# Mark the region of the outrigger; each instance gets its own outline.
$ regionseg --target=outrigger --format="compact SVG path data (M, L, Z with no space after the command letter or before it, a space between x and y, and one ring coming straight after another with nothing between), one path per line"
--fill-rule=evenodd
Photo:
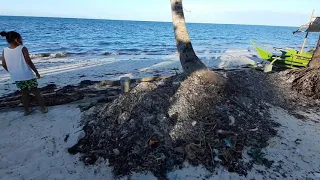
M304 51L307 40L309 33L318 32L320 32L320 17L315 17L314 14L314 9L310 20L307 24L301 26L297 31L293 32L293 34L300 32L305 32L306 34L302 47L300 51L293 49L288 48L280 49L282 48L274 49L281 52L281 55L276 55L265 50L259 47L252 41L251 42L257 51L260 57L261 58L267 61L271 62L268 67L265 68L270 69L272 69L272 65L275 64L276 66L288 68L292 68L307 67L309 64L312 58L313 54L313 52L306 52ZM269 70L264 70L267 71L271 71ZM320 42L320 38L319 36L319 40Z

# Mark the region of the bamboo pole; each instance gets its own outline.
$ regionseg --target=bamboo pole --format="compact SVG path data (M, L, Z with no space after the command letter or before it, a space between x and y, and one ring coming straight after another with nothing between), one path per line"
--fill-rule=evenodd
M304 50L307 40L307 38L309 33L308 31L305 37L304 42L303 41L302 47L300 51L300 54L302 54ZM309 24L309 26L310 26L314 17L315 10L313 10Z

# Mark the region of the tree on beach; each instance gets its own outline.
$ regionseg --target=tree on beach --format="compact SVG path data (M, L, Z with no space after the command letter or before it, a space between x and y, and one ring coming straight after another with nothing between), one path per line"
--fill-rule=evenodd
M212 83L222 87L226 84L225 79L216 73L208 69L204 63L199 59L194 50L189 36L184 15L183 8L182 0L171 0L171 7L174 32L176 43L177 49L179 56L180 62L183 70L186 75L195 76L201 79L202 82Z
M177 49L179 54L180 61L183 69L186 74L189 74L195 71L200 70L207 69L207 68L201 61L196 54L191 43L187 29L183 10L182 0L171 0L171 6L173 23Z
M320 35L319 38L316 48L316 49L313 55L312 60L310 63L310 67L313 68L320 68Z

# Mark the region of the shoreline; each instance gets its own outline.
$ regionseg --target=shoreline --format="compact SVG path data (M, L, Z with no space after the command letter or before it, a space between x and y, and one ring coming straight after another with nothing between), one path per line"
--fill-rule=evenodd
M38 80L40 88L54 83L58 88L62 88L68 85L76 85L85 80L97 81L110 80L118 80L122 77L138 78L158 76L169 76L182 72L178 58L176 54L164 56L152 56L152 58L144 55L138 56L98 57L94 58L84 57L70 57L46 59L35 59L33 61L39 72L42 78ZM237 56L232 55L228 56L224 56L213 59L201 59L209 68L238 68L242 66L255 63L256 61L243 55ZM9 74L0 66L0 98L18 90L15 85L10 80Z

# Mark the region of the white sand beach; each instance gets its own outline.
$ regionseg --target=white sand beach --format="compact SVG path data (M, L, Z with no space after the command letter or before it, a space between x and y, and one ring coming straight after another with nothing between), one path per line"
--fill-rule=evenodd
M1 139L0 150L0 179L11 179L15 180L26 179L42 180L45 179L66 179L70 180L89 179L95 180L106 179L114 179L107 162L102 160L98 165L92 166L86 166L79 160L79 156L73 156L68 153L67 149L77 142L78 138L84 135L79 124L81 117L81 113L76 104L51 107L49 113L44 115L39 112L24 118L19 110L11 110L1 111L0 116L0 135ZM319 123L311 122L303 122L291 116L285 111L278 108L272 109L273 118L283 126L279 128L279 133L278 137L271 139L269 147L265 149L268 159L276 161L270 169L260 166L255 165L252 171L250 171L247 177L242 177L237 174L230 173L222 167L218 168L213 176L207 171L200 167L192 167L187 165L186 168L169 173L168 177L173 180L194 179L201 179L207 177L212 180L233 179L313 179L320 178L320 128ZM143 179L147 180L156 178L150 174L136 174L130 179ZM313 114L311 117L319 121L320 115ZM65 141L67 134L70 137Z
M42 114L39 110L24 118L21 108L0 110L0 179L9 180L31 179L35 180L52 179L66 179L70 180L89 179L113 179L112 170L107 166L108 162L100 159L98 165L92 166L86 166L79 160L79 156L70 155L66 150L76 143L78 139L84 135L80 123L82 114L76 102L65 105L50 107L48 114ZM265 150L268 159L275 162L271 168L255 165L253 169L249 172L247 178L234 173L230 173L222 167L218 168L215 173L211 174L202 167L192 167L187 165L182 169L169 173L168 178L173 180L204 179L208 178L213 180L234 179L320 179L320 114L300 112L309 118L305 121L297 119L284 110L275 107L270 110L274 120L282 125L279 129L278 136L270 140L269 145ZM139 77L150 77L156 74L165 75L175 74L174 68L179 68L179 62L175 55L158 60L138 59L125 60L108 58L91 59L87 61L63 58L44 60L34 60L44 78L40 79L40 86L44 86L50 83L54 83L59 87L76 84L83 80L104 80L117 79L122 76ZM251 64L255 62L243 56L243 58L228 56L215 61L203 60L208 66L218 68L235 68L240 65ZM0 96L16 91L14 84L10 83L8 75L0 68ZM152 174L134 174L130 179L156 179ZM244 157L250 159L244 152Z
M310 18L309 11L315 7L315 1L289 1L260 2L242 1L196 1L170 0L170 2L158 1L78 1L39 1L35 2L13 1L2 4L0 15L0 45L3 49L0 64L0 180L195 180L320 180L320 36L320 19L314 9ZM29 66L36 74L39 91L35 88L35 81L17 83L21 90L10 79L9 71L16 81L33 79Z

